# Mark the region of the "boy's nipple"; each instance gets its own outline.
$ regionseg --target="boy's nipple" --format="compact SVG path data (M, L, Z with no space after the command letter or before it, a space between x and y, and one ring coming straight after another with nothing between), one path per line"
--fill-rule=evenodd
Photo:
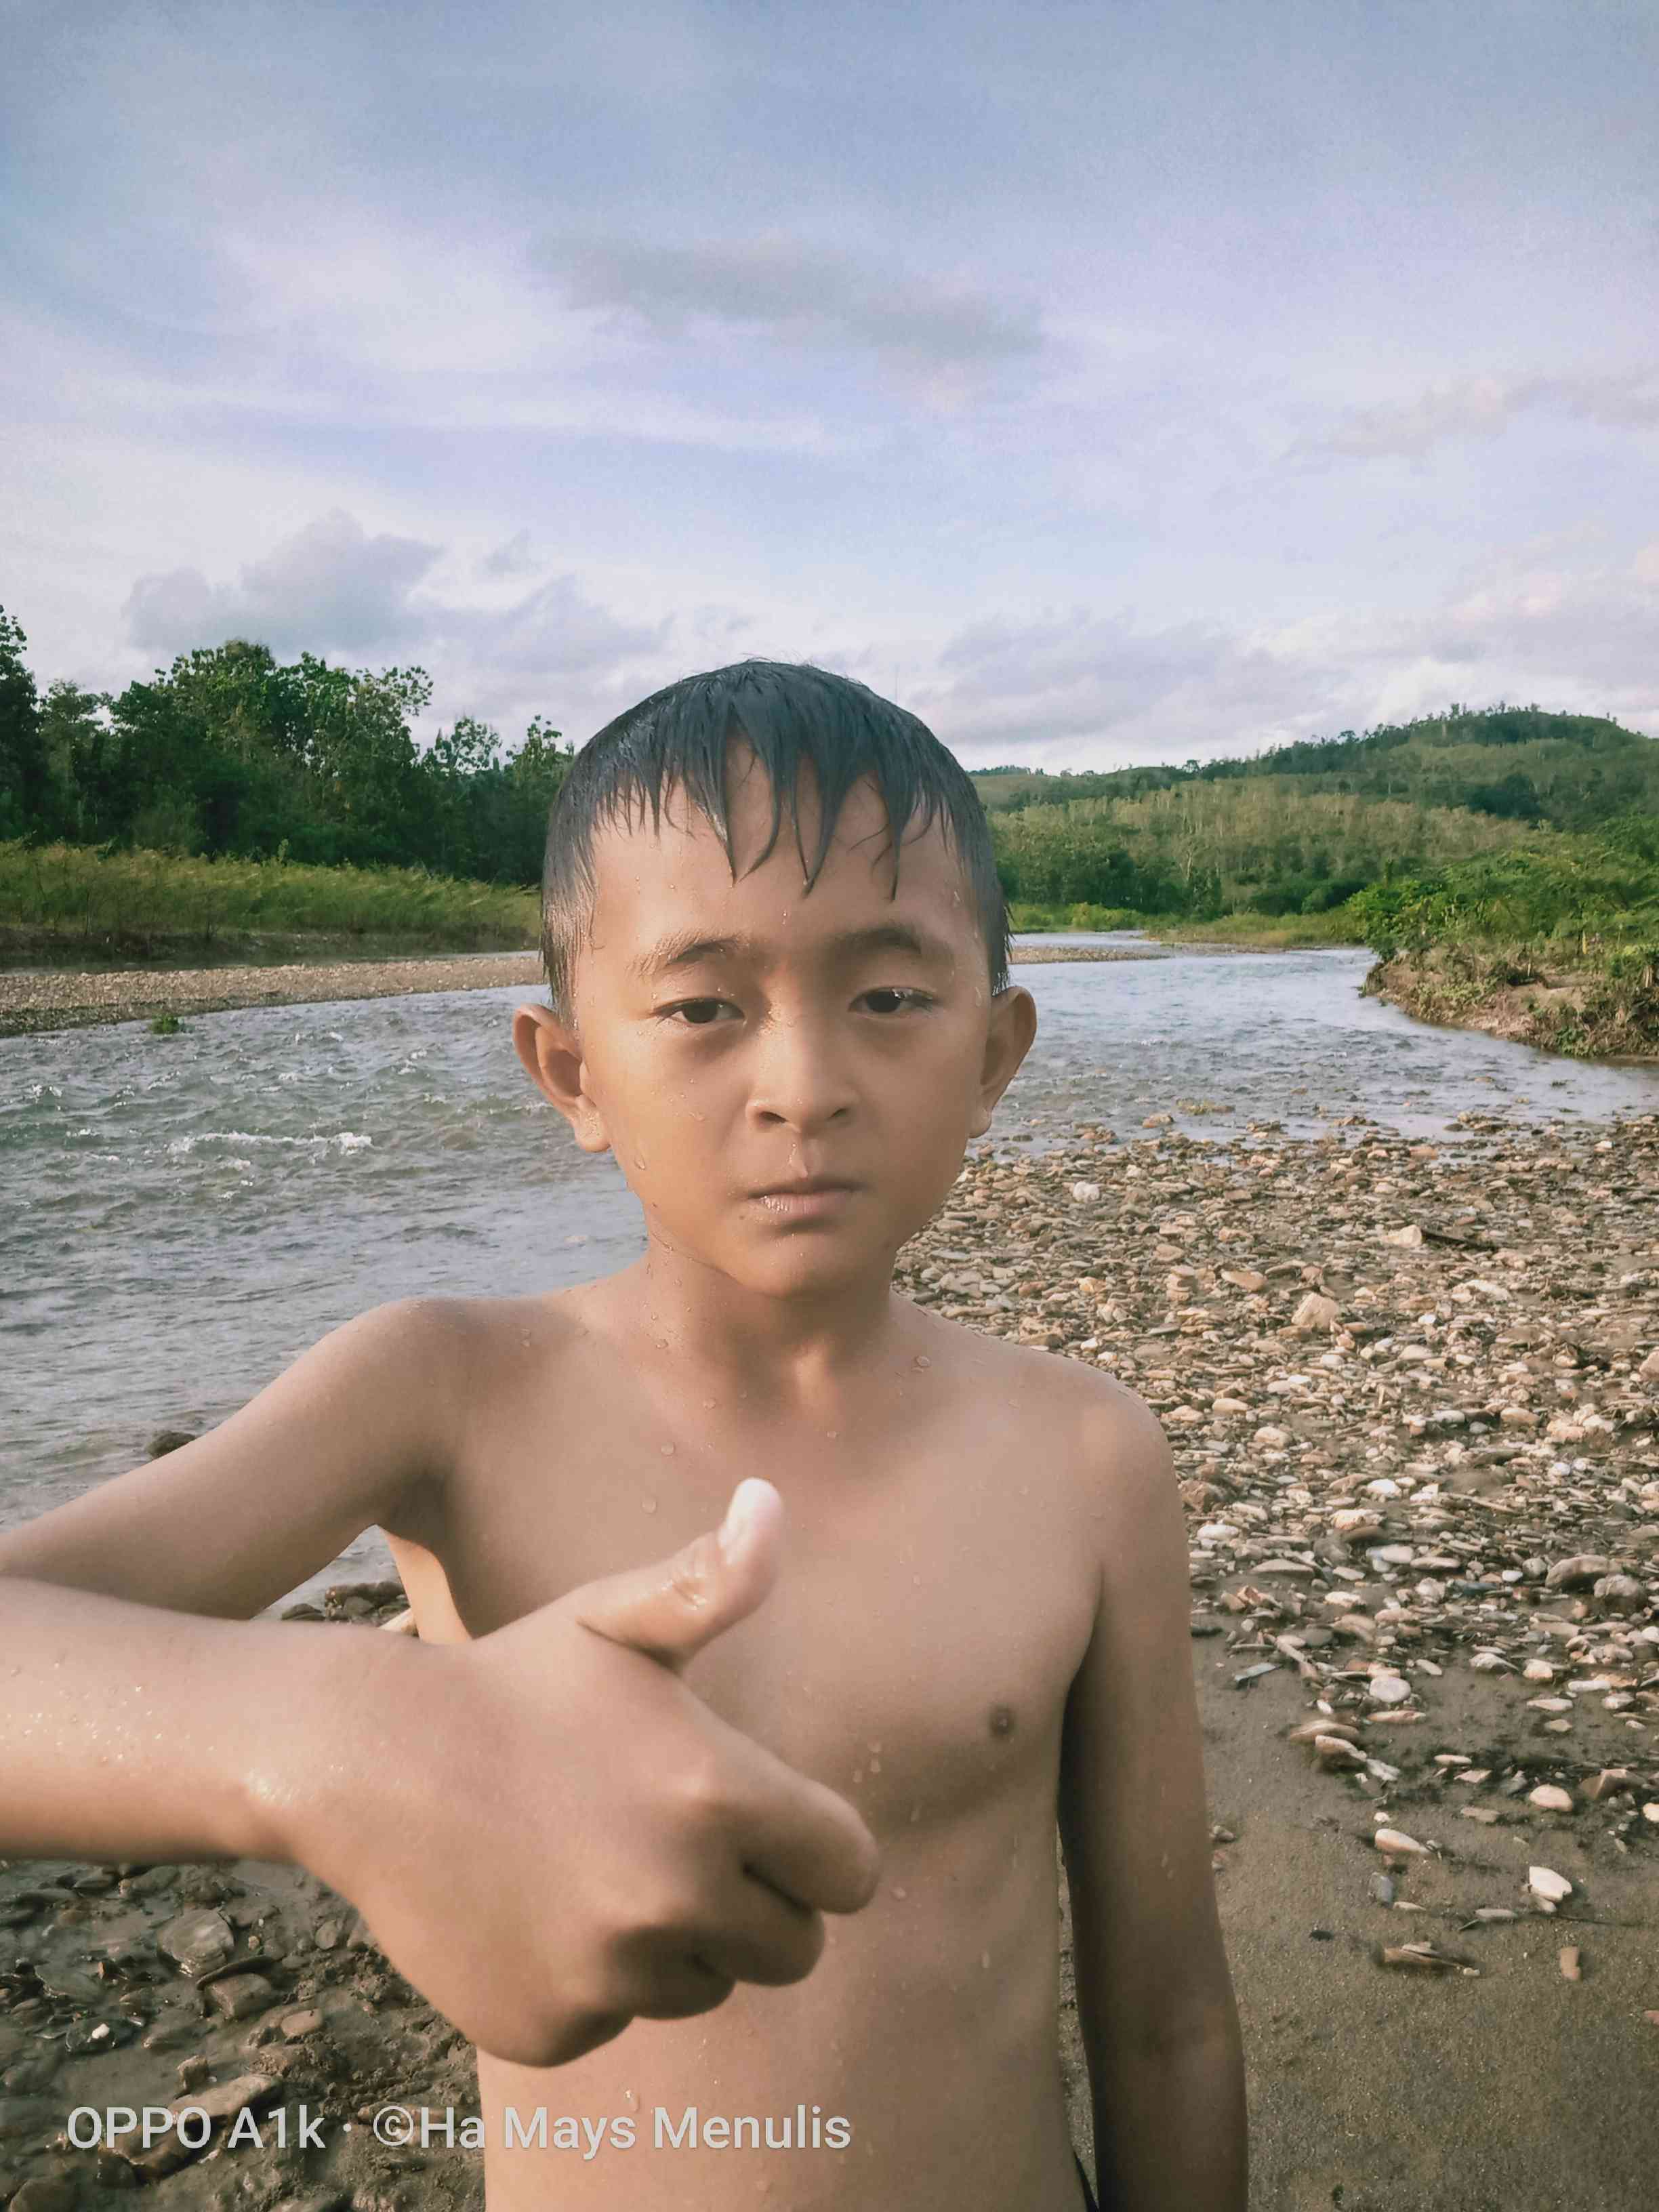
M1017 1724L1017 1717L1013 1709L1006 1704L998 1704L991 1709L988 1720L988 1733L994 1738L1006 1738L1013 1733Z

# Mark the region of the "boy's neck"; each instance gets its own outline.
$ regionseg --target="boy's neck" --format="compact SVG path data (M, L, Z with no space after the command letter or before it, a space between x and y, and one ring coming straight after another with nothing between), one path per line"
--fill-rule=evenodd
M678 1253L653 1239L643 1259L609 1279L607 1304L617 1331L642 1364L671 1359L689 1396L698 1382L725 1407L740 1401L754 1417L830 1414L850 1384L866 1388L872 1371L914 1353L915 1310L892 1291L890 1264L826 1293L793 1299L748 1290L706 1264Z

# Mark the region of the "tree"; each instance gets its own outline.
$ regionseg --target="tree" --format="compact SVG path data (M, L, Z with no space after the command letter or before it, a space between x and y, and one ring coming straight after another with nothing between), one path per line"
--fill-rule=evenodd
M22 659L27 640L20 623L0 607L0 836L16 836L38 825L46 790L46 766L40 727L40 715L35 679Z

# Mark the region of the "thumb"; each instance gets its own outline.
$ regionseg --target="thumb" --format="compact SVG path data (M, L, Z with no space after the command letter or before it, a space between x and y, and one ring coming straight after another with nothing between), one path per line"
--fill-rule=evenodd
M716 1637L754 1611L771 1589L780 1568L783 1502L772 1484L750 1477L738 1484L720 1529L700 1535L668 1559L590 1583L573 1593L567 1601L575 1620L593 1632L678 1668Z

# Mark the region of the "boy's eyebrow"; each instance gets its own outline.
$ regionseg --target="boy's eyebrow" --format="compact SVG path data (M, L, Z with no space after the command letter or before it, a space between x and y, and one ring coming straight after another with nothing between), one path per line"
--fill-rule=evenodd
M709 960L763 961L769 949L761 940L747 936L704 936L688 932L665 939L630 963L631 971L647 981ZM838 933L825 941L821 951L830 959L885 951L906 952L944 964L955 964L955 950L945 939L906 922L895 921Z

